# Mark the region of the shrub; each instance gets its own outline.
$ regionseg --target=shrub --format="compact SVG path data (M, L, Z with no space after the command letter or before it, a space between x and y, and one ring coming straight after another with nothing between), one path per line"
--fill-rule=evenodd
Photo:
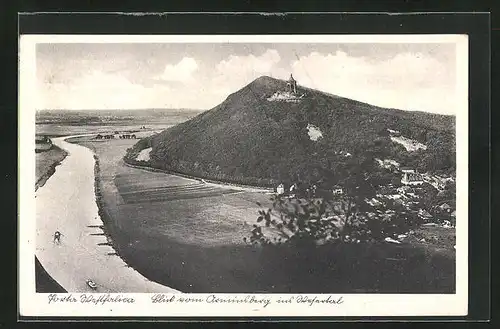
M249 238L250 243L269 245L285 243L296 246L314 245L334 242L353 243L380 241L388 237L396 238L400 234L405 233L421 224L421 220L414 211L408 210L396 202L388 201L374 207L366 202L377 194L371 181L378 179L369 175L370 167L367 161L361 160L358 165L354 165L349 168L339 183L343 188L343 194L336 195L327 190L319 190L312 194L307 184L297 184L298 188L292 196L276 195L271 196L272 208L259 210L259 215ZM275 228L280 235L280 239L275 240L267 237L262 229L262 225Z

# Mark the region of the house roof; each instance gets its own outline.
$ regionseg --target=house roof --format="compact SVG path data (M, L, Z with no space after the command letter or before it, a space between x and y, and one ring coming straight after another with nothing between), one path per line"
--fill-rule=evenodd
M407 180L410 181L420 181L422 180L422 176L420 174L414 173L409 173L407 176Z

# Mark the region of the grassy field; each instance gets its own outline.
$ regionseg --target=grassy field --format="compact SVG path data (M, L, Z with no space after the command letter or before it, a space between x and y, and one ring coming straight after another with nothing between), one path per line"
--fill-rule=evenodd
M79 143L94 150L99 158L102 196L111 219L116 227L143 233L148 237L166 238L198 245L225 245L243 242L243 238L249 235L251 225L245 221L254 221L259 208L256 203L270 204L269 196L264 194L244 192L206 185L197 181L158 172L153 172L128 167L121 159L126 149L136 141L131 140L91 141L87 138L79 138Z
M161 173L142 170L129 167L124 164L122 158L128 148L136 142L132 140L94 141L81 137L77 142L94 150L99 160L99 173L98 177L103 219L107 229L118 252L128 264L150 279L186 292L323 292L438 293L453 293L455 289L455 253L453 249L421 243L394 245L388 243L327 246L318 247L298 253L286 247L271 248L263 252L263 248L245 245L242 238L250 235L251 226L258 215L256 201L260 202L265 206L269 204L269 195L207 186L195 181Z

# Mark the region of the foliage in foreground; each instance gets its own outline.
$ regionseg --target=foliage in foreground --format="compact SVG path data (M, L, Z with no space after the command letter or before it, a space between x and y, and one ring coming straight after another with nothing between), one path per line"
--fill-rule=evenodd
M314 245L334 242L353 243L381 241L388 237L395 238L418 226L420 221L416 215L403 209L398 211L390 210L385 207L380 207L371 211L363 208L371 206L354 204L348 197L340 197L329 200L320 198L303 199L296 196L291 198L276 195L272 197L273 209L260 210L257 222L253 227L249 242L267 245L272 244L288 244L298 246ZM275 228L279 233L279 237L270 238L264 233L263 226Z
M334 242L353 243L381 241L388 237L393 238L419 226L422 222L415 212L408 210L398 203L389 200L374 206L367 202L377 194L372 182L376 179L370 175L373 161L368 157L357 164L345 167L346 172L340 177L345 177L339 182L344 191L342 195L336 195L325 189L312 192L310 188L300 187L291 195L287 196L275 194L271 199L273 207L266 210L259 210L259 217L251 232L249 243L268 245L279 244L288 244L297 246L314 245ZM271 227L280 233L278 237L268 237L264 232L262 224L266 227Z

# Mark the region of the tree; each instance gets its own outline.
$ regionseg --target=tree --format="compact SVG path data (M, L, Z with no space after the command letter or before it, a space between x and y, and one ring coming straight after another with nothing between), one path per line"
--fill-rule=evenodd
M425 183L421 186L422 190L421 197L420 201L424 209L433 209L436 203L436 199L438 192L434 187L429 184Z
M297 246L308 246L335 241L345 243L380 240L390 236L396 236L407 231L411 227L418 225L418 218L415 213L407 210L401 205L394 202L388 202L378 206L372 206L367 201L373 198L376 194L373 182L375 178L372 172L374 164L371 156L353 158L337 168L336 176L332 174L324 176L329 180L337 182L343 189L343 194L335 194L330 190L321 190L314 196L306 195L307 184L298 184L299 188L296 192L294 197L288 198L282 195L274 195L271 199L273 207L266 210L262 209L251 232L250 242L268 245L285 243ZM266 236L262 230L261 223L268 227L274 227L279 233L279 239L272 239ZM318 186L325 182L317 182Z

